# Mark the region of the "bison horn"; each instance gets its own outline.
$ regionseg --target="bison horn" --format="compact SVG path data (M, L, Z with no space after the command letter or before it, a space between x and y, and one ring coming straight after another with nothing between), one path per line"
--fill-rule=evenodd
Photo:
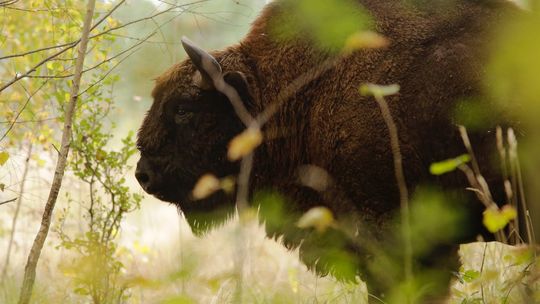
M199 85L203 88L213 88L213 78L222 74L222 69L220 65L214 57L196 45L186 37L184 35L181 40L183 46L186 52L190 58L192 62L198 70L201 77Z

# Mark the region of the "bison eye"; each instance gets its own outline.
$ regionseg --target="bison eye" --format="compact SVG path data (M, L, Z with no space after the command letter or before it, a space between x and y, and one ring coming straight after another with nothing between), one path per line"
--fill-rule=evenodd
M174 120L176 124L185 124L189 122L193 116L193 112L188 111L180 108L180 110L179 108L175 114L174 119Z

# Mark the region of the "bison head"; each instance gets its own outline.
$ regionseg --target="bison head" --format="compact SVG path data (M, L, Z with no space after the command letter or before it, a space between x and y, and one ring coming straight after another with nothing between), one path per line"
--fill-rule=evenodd
M244 102L248 103L250 99L247 82L243 73L238 71L238 62L230 60L230 52L225 55L221 54L222 63L228 64L222 67L214 57L200 49L184 37L182 43L190 59L174 66L158 78L152 94L154 99L153 103L145 118L139 131L137 144L141 154L135 173L137 179L144 190L157 198L174 204L182 210L193 228L203 228L225 218L233 209L233 200L226 197L225 193L219 192L204 200L194 200L191 194L192 189L201 175L209 172L221 177L237 174L238 164L229 162L226 157L227 144L234 136L242 131L243 126L226 96L216 90L210 77L217 74L237 91Z

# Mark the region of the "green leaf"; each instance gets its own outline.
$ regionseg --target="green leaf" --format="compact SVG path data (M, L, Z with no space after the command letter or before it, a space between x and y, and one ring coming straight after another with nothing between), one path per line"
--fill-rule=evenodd
M7 161L9 159L9 155L8 152L2 151L4 152L0 152L0 166L4 165Z
M78 287L80 288L75 288L74 291L76 294L83 295L88 295L90 294L88 290L82 287Z
M489 208L484 211L483 218L483 223L486 228L492 233L494 233L504 228L509 222L517 217L517 212L514 207L509 205L505 205L502 209Z
M47 69L52 70L54 70L54 66L52 61L48 61L46 64Z
M475 270L466 270L462 275L462 277L463 281L469 283L476 279L480 276L480 272Z
M371 84L367 83L369 84L362 84L359 89L361 95L366 96L373 96L382 97L387 96L394 95L398 93L401 87L397 84L387 85L381 85Z
M449 159L439 162L431 164L430 169L430 173L434 175L441 175L455 170L460 166L470 161L471 157L467 154L463 154L455 158Z
M169 298L161 302L161 304L190 304L195 303L195 301L189 297L185 295L179 295L181 296L177 296L170 298Z

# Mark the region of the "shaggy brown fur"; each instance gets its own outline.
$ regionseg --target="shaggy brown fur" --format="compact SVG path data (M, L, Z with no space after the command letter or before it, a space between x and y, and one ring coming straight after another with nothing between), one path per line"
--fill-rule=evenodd
M374 99L359 95L358 88L361 83L400 84L401 90L398 95L388 98L391 112L398 128L407 182L411 189L422 182L435 182L448 187L465 187L464 180L455 173L438 180L429 175L428 168L431 163L466 153L451 115L459 99L478 95L489 41L489 29L501 19L500 5L490 5L477 1L457 1L450 12L425 11L393 0L361 0L362 4L372 13L376 22L376 30L390 39L390 46L384 49L360 51L348 57L313 81L306 84L289 99L262 130L271 135L257 151L251 189L270 188L284 194L289 202L286 207L288 211L301 213L316 205L326 205L341 219L364 224L362 234L381 240L399 205L398 193L395 181L389 137L378 106ZM203 90L193 84L194 66L188 60L174 66L158 78L153 92L154 102L139 132L138 144L142 154L138 172L152 175L142 177L145 189L160 199L177 204L185 213L189 221L192 216L205 228L219 216L210 212L228 206L221 216L226 215L232 208L232 200L221 193L202 201L192 202L189 194L198 177L209 171L219 176L235 174L239 168L225 159L227 142L243 129L224 96L212 90ZM276 99L281 90L298 77L331 57L332 53L316 49L306 38L280 42L271 35L270 23L281 12L281 0L267 7L253 25L249 34L237 45L212 53L225 72L237 71L246 76L247 87L235 83L235 79L225 79L239 90L250 113L259 113ZM308 263L314 263L324 252L309 248L310 240L318 246L335 237L330 231L326 238L300 231L290 222L268 227L271 235L284 235L285 244L293 246L306 239L301 251ZM296 176L299 165L312 164L325 169L333 177L334 185L323 194L298 185ZM472 135L479 155L488 155L494 148L486 131ZM474 218L465 238L479 234L479 218ZM365 260L362 250L346 242L340 246L351 250ZM183 107L181 122L175 122L178 107ZM375 275L360 274L377 285ZM367 271L360 260L361 271ZM481 166L488 169L487 160Z

